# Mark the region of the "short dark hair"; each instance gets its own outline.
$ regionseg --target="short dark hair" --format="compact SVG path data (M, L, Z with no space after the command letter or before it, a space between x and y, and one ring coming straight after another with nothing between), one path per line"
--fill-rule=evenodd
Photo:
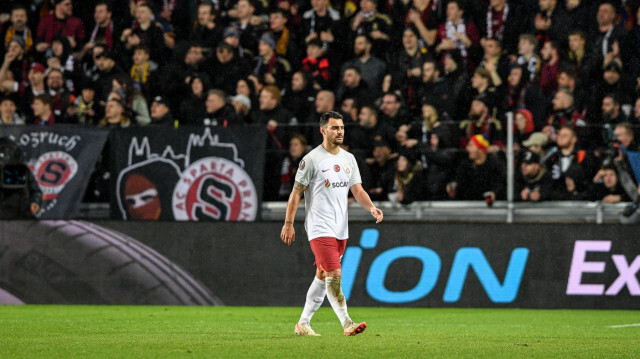
M37 100L41 101L44 104L49 106L52 111L55 102L54 98L50 95L46 93L42 93L44 94L40 94L34 97L34 101Z
M350 69L355 71L357 74L361 76L361 70L359 66L354 65L350 65L345 68L345 72Z
M28 10L26 6L20 3L15 3L11 8L11 13L15 12L13 11L21 10L25 11L27 14L28 16Z
M104 0L100 0L95 4L94 9L102 5L106 6L107 10L107 12L112 12L112 6L110 1Z
M343 120L343 116L339 113L335 111L328 111L330 112L323 113L320 117L319 123L320 127L325 127L329 122L330 118Z

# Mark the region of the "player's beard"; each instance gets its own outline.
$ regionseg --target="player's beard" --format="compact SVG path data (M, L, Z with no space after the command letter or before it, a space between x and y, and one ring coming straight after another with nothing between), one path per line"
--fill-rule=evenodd
M335 145L338 146L342 145L344 141L344 136L340 137L336 136L330 142Z

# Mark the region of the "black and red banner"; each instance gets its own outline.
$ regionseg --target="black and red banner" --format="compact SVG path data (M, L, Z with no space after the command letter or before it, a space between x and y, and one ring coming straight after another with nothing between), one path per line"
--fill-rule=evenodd
M82 199L95 164L108 137L108 130L77 126L57 125L53 127L31 126L0 127L0 137L9 137L17 143L25 151L27 164L31 170L43 194L43 202L38 217L44 219L74 218L78 216L78 209Z
M113 192L111 208L113 218L129 219L197 221L252 221L258 218L262 188L266 134L263 126L237 129L194 127L183 127L179 129L168 129L164 127L154 127L119 129L113 131L111 137L111 150L112 188Z

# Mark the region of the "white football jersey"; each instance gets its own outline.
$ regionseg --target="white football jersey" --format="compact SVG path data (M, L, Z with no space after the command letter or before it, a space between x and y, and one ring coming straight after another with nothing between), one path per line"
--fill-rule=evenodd
M300 163L296 176L296 181L308 187L304 193L305 197L305 227L309 240L321 237L334 237L338 239L348 239L348 193L351 186L362 182L358 167L354 155L340 148L338 155L333 155L328 152L320 145L305 156Z

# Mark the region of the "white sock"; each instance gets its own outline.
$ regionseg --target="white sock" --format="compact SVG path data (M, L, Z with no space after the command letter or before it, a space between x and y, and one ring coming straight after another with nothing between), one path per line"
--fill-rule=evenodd
M349 322L351 319L348 314L346 300L341 288L341 278L327 277L326 278L327 296L332 307L337 316L344 327L345 323Z
M304 309L300 318L300 323L310 323L312 317L322 304L327 293L326 290L326 283L315 276L311 284L307 293Z

